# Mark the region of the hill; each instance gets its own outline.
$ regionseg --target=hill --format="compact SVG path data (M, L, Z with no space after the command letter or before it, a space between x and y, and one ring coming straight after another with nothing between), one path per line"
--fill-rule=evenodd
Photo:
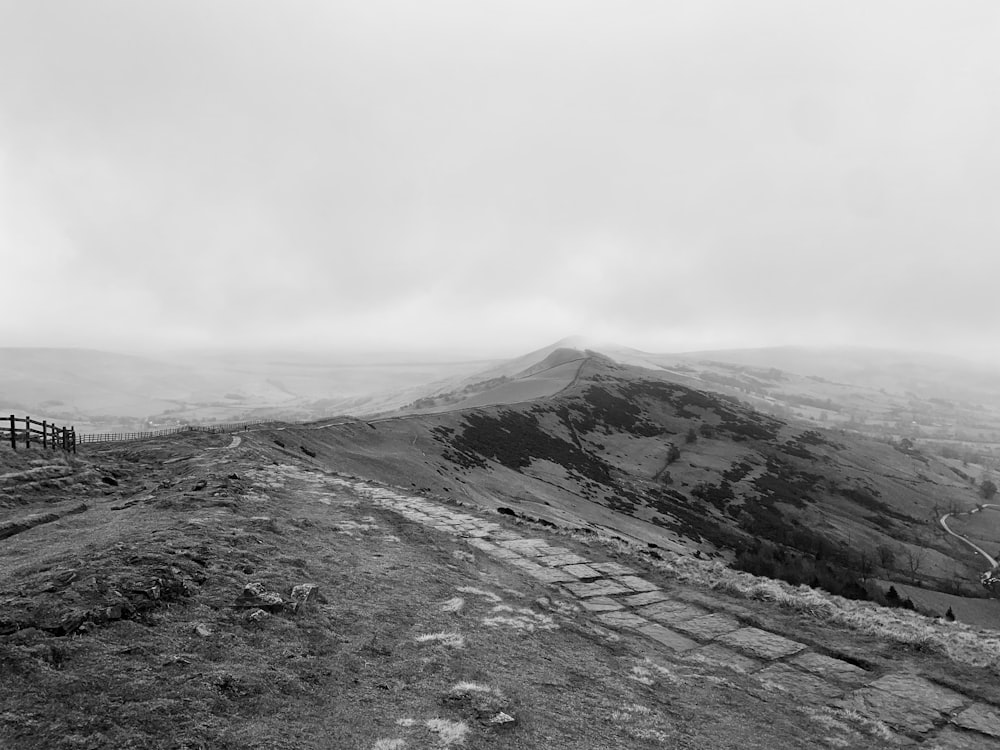
M0 745L11 748L344 748L402 750L413 747L604 748L866 748L912 745L946 748L989 748L1000 739L1000 641L964 626L806 592L733 571L710 561L486 511L476 505L335 471L330 435L365 430L395 446L406 466L417 465L435 437L419 438L408 452L391 440L382 423L309 429L288 425L232 437L191 433L119 445L89 446L77 457L0 448L5 519L36 517L0 545ZM72 498L86 500L82 511L39 520L37 513ZM615 388L606 363L576 385ZM384 453L370 459L384 469L396 460ZM423 417L390 421L417 430Z
M557 393L526 403L488 405L485 391L478 407L374 420L324 423L323 429L289 428L336 468L442 494L562 526L606 531L625 538L672 550L693 550L798 583L819 583L836 592L854 596L877 595L860 587L877 575L957 594L984 596L977 582L982 563L972 552L940 530L936 521L947 509L970 510L977 502L973 478L950 464L920 450L770 417L731 398L681 385L670 376L617 363L591 352L578 368L576 377Z
M304 420L331 414L368 413L396 408L427 392L430 383L441 381L449 385L490 363L437 360L411 357L405 361L375 356L321 355L296 352L227 352L165 353L156 357L126 355L83 349L0 348L0 414L28 414L36 418L75 424L79 432L139 431L190 423L225 422L269 418Z

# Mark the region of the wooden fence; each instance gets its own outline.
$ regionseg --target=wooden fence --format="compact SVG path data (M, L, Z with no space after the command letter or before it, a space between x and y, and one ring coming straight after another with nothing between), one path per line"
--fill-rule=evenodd
M17 450L18 441L22 442L25 447L30 447L32 443L40 444L42 448L62 449L75 453L78 440L74 427L60 427L46 420L40 421L34 420L27 416L22 419L12 414L9 418L0 420L0 441L9 439L12 449Z
M158 430L141 432L113 433L83 434L76 436L76 442L81 443L118 442L144 439L194 431L212 433L228 433L244 430L252 426L271 423L275 420L254 420L244 422L209 425L186 425Z

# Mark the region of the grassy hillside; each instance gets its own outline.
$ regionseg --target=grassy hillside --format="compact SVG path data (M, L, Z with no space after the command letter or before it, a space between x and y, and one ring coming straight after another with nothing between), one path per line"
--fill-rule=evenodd
M865 580L879 576L959 594L983 595L976 582L982 564L967 548L941 532L936 519L949 508L970 509L977 500L972 484L949 464L919 451L767 416L726 397L697 390L593 354L584 364L575 383L555 395L528 404L484 406L474 409L342 425L296 433L335 467L429 490L563 526L610 530L617 535L666 548L694 550L797 583L818 584L848 596L865 596Z
M967 628L812 593L731 571L717 562L622 543L610 536L557 529L331 470L334 454L320 455L326 430L283 428L236 436L186 434L122 445L88 446L84 454L66 460L40 450L0 453L5 477L56 483L37 487L0 509L1 522L85 496L85 510L17 532L0 545L0 745L13 750L99 748L343 748L347 750L409 750L413 748L546 748L581 750L680 748L871 748L907 745L988 749L998 740L1000 640ZM379 457L383 465L419 466L434 435ZM361 422L348 428L355 437L376 431ZM598 472L575 462L568 472ZM648 430L638 413L632 429ZM598 409L593 418L619 420Z

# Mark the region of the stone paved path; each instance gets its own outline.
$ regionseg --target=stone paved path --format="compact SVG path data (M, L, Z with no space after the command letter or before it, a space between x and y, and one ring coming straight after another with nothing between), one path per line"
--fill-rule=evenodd
M725 605L725 611L712 611L713 601L704 596L704 606L677 599L620 563L593 561L541 537L525 537L500 524L421 497L408 495L359 480L335 479L339 483L372 498L376 503L410 520L450 534L484 554L515 567L544 584L550 585L577 604L605 628L636 633L676 654L754 676L767 689L788 692L804 704L850 710L892 729L891 745L909 745L946 750L1000 748L1000 708L970 699L912 674L875 675L845 661L821 654L806 644L739 622L739 606Z

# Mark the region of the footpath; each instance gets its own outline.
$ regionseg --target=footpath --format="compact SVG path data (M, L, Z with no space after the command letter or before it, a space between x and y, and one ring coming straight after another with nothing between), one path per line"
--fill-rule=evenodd
M914 674L901 673L874 675L849 662L819 653L817 648L758 627L743 625L752 614L740 606L686 593L681 597L663 589L623 564L591 560L543 536L518 533L500 523L423 497L406 494L357 479L327 479L374 500L377 504L409 520L455 537L470 547L552 588L554 594L572 601L604 628L638 634L672 655L719 666L754 677L763 687L788 692L803 704L840 709L884 727L882 739L887 746L914 746L952 750L1000 747L1000 707L975 701Z

